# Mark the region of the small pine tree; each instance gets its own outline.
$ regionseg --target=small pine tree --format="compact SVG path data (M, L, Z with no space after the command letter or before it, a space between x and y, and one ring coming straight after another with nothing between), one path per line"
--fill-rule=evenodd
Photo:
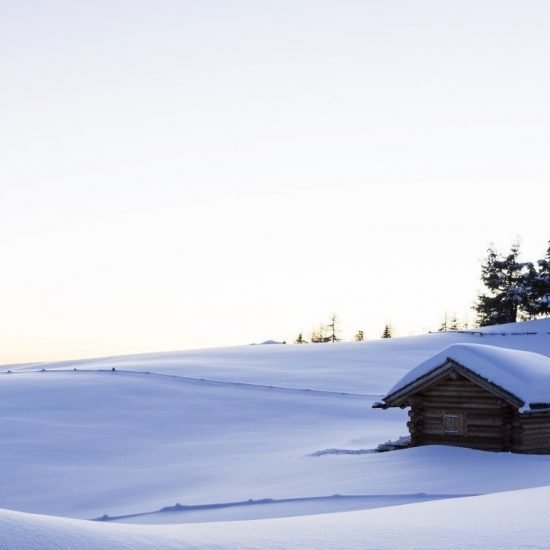
M455 313L452 318L449 325L449 330L454 331L460 330L460 324L456 315Z
M354 336L354 341L363 341L365 338L364 331L362 330L358 330L356 334Z
M312 331L312 332L310 340L312 343L325 343L329 341L329 337L326 334L326 329L325 325L321 324L322 325L319 325L318 329Z
M296 338L295 341L296 344L303 344L308 342L303 338L303 334L301 331Z
M317 343L338 342L342 339L339 336L339 330L337 317L334 313L331 318L331 321L328 325L320 324L318 328L312 331L311 337L310 339L312 343Z
M386 323L382 336L382 338L391 338L392 336L392 332L391 325L388 323Z
M341 339L338 335L339 330L338 328L338 324L337 317L334 313L331 318L331 322L327 325L327 329L329 329L330 333L328 337L330 342L334 343L340 341Z

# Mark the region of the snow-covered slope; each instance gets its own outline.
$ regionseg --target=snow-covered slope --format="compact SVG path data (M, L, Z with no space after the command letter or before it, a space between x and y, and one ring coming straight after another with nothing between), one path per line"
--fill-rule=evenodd
M199 378L293 388L383 394L407 372L431 356L456 343L477 343L535 352L550 356L550 319L506 325L506 329L499 327L487 327L471 332L446 332L401 338L334 344L243 346L236 347L109 357L103 358L3 367L12 370L60 369L108 369L112 368L160 373Z
M159 526L148 526L105 524L0 510L0 547L12 550L104 549L117 550L199 549L204 550L224 548L241 549L304 549L320 548L392 550L396 548L410 548L458 550L469 549L547 549L550 536L547 505L550 494L550 487L386 508L315 516L202 524Z
M550 457L490 453L447 447L425 447L387 453L372 453L377 444L407 433L405 411L371 409L373 404L413 367L450 345L469 342L495 345L550 355L550 321L531 323L526 331L521 324L500 332L486 330L486 334L446 333L371 342L339 344L251 346L3 367L0 371L0 488L0 507L25 512L89 519L105 515L118 522L171 524L170 529L124 525L85 523L5 512L0 521L0 548L48 548L28 541L44 528L44 539L61 548L65 536L83 537L79 548L107 547L111 536L114 548L131 547L134 539L151 548L187 543L199 546L229 543L236 545L241 531L243 545L269 547L268 540L289 542L275 536L279 529L299 536L298 525L309 525L303 544L324 537L325 520L301 517L281 527L275 520L265 520L267 539L261 533L259 518L341 512L331 516L335 531L371 521L369 513L381 513L380 525L390 521L391 511L367 509L436 499L550 485ZM259 519L255 522L218 524L220 520ZM188 522L211 522L212 530L203 529ZM355 534L343 540L353 547ZM364 510L359 519L349 510ZM440 506L442 501L421 506Z
M403 414L380 415L370 407L371 399L367 397L190 380L142 373L69 371L28 373L3 375L0 381L0 439L5 450L0 457L1 505L12 509L90 518L107 513L111 515L149 511L181 501L190 504L269 498L320 496L340 491L353 492L354 484L337 482L342 472L312 473L312 468L326 466L326 460L302 460L305 455L328 446L371 448L387 436L394 436L403 431ZM319 475L325 478L323 484L316 480Z

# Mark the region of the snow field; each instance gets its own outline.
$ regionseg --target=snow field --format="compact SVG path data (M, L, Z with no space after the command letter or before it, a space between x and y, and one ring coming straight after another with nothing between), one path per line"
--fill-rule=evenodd
M414 366L455 343L483 343L550 355L550 320L511 326L500 332L477 334L444 333L380 341L340 344L251 346L15 366L0 368L0 488L0 507L12 510L0 513L0 549L85 548L313 548L384 548L407 547L436 548L544 548L549 533L542 503L550 494L543 486L550 485L550 457L483 452L449 447L424 447L385 453L368 453L381 442L406 434L407 411L371 409L372 405ZM111 517L138 515L107 522L81 522L69 518L92 519L107 514ZM180 503L190 509L159 512ZM466 499L449 497L495 493ZM307 456L323 450L322 456Z

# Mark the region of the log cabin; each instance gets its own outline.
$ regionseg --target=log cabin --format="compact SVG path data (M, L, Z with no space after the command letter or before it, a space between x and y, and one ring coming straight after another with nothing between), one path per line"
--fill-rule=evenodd
M491 451L505 451L534 454L550 454L550 358L539 354L479 344L456 344L430 358L413 369L396 384L380 402L373 404L375 408L410 407L408 427L410 432L412 446L435 444L459 446Z

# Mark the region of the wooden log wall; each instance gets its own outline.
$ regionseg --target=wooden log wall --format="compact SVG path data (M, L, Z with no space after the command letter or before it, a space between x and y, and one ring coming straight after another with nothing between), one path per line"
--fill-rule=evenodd
M496 451L511 450L514 446L514 439L518 435L514 432L513 421L516 414L515 409L499 398L465 378L453 373L453 375L417 394L411 400L412 409L410 415L409 427L413 445L432 444L441 444L462 446ZM446 414L458 416L459 433L444 433L444 418Z
M518 452L537 454L535 453L546 454L550 454L550 414L546 413L540 414L528 414L520 416L520 421L521 429L514 450Z
M516 407L466 378L457 372L450 372L449 376L424 390L410 396L407 401L411 406L408 425L411 436L412 445L436 444L453 445L495 451L509 451L533 454L550 454L550 411L520 415Z

